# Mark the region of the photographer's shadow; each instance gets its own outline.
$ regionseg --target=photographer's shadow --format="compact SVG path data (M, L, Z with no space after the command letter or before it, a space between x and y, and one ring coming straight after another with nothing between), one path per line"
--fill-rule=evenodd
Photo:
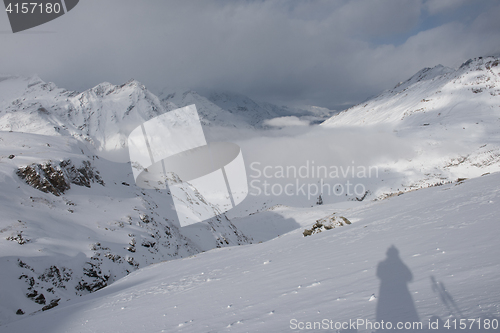
M393 325L389 330L385 324L383 329L376 330L378 332L387 332L397 330L396 326L398 322L407 323L412 323L420 321L413 299L408 288L408 283L412 281L413 277L411 271L402 261L399 256L399 252L396 247L392 246L386 252L387 258L379 263L377 269L377 277L381 280L376 312L376 321L380 323L383 321L386 324L389 322ZM412 331L412 329L402 329L402 331Z

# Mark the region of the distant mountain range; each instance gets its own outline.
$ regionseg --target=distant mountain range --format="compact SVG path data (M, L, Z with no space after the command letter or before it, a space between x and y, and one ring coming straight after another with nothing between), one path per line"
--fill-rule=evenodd
M214 126L248 128L265 126L264 120L291 115L302 117L312 122L322 122L333 112L323 108L311 107L299 108L281 107L268 103L258 103L245 96L227 93L213 93L206 98L193 91L161 93L158 98L137 80L131 80L121 85L113 85L109 83L101 83L93 88L80 93L59 88L53 83L46 83L38 77L0 76L0 130L32 133L48 135L69 135L91 143L99 151L111 151L120 150L126 147L127 137L131 130L143 122L166 112L192 104L196 105L203 126Z
M374 129L388 132L412 145L413 156L379 164L382 175L374 181L370 199L381 199L388 196L500 170L500 57L484 57L466 61L458 70L439 66L423 69L408 80L374 98L331 117L332 111L317 107L293 108L258 102L244 96L230 93L212 93L205 97L193 91L161 93L158 97L134 79L120 86L104 83L80 93L62 89L37 77L0 76L0 212L0 258L1 276L0 323L15 320L18 309L31 313L52 307L63 301L97 290L141 267L167 260L191 256L214 248L253 243L252 237L223 215L189 227L179 228L169 191L145 191L135 186L131 168L119 153L126 152L127 135L138 125L163 113L186 105L195 104L205 128L254 129L264 131L271 126L270 119L293 117L310 124L328 120L310 130L333 129ZM195 188L186 184L184 191L186 204L194 213L215 208L199 197ZM361 144L373 138L362 136ZM341 141L327 144L343 145Z

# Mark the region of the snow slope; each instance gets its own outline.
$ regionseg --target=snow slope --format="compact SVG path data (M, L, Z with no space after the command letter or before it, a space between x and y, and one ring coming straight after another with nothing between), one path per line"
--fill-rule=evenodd
M398 84L391 90L385 91L380 95L364 103L357 105L338 114L323 123L324 126L372 125L378 123L388 123L400 130L408 127L431 126L450 126L466 122L484 115L494 116L498 114L498 101L500 93L499 57L481 57L469 60L456 70L439 65L433 68L426 68L420 71L406 81ZM491 119L482 119L485 123ZM489 111L490 107L493 111Z
M378 126L395 135L395 140L411 142L412 147L406 157L394 162L379 165L390 173L400 173L404 180L393 183L384 190L377 191L379 196L393 192L406 191L448 181L455 181L459 178L477 177L488 172L500 171L500 57L481 57L466 61L460 68L454 70L440 65L433 68L425 68L406 81L370 100L346 110L328 119L320 126L332 129L349 128L353 130Z
M248 243L252 241L242 233L223 215L189 227L180 229L170 193L166 190L146 191L135 186L130 163L116 163L93 155L83 143L70 136L45 135L1 131L0 136L0 212L0 265L1 269L0 302L0 324L16 319L16 310L21 309L27 313L38 311L54 302L62 301L97 290L139 268L161 261L184 257L214 248ZM217 210L186 185L183 189L187 201L186 205L195 213L200 210ZM19 176L20 171L24 172L25 179Z
M2 327L2 332L217 332L275 332L298 331L309 322L347 322L361 319L372 322L418 320L427 326L430 318L442 320L441 328L432 332L468 331L473 332L499 332L493 329L451 330L442 327L448 319L498 320L500 316L500 293L497 288L500 250L497 246L500 192L500 174L496 173L460 183L420 190L381 201L331 205L305 209L283 207L274 211L275 220L284 219L300 224L301 228L264 243L214 250L187 258L153 265L133 273L110 286L93 294L69 302L54 309ZM302 235L303 228L309 228L315 220L333 213L347 217L352 223L306 237ZM256 214L241 222L251 224L260 217ZM357 328L360 333L376 331L363 325ZM393 245L397 251L388 251Z

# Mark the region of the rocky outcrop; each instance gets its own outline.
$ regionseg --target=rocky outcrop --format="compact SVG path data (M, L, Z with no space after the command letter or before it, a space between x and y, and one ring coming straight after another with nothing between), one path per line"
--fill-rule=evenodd
M81 166L77 167L69 160L63 160L58 163L51 161L39 164L32 164L25 167L21 167L17 172L18 176L25 180L27 184L45 193L51 193L57 196L62 194L71 187L71 184L82 186L90 187L92 183L97 183L104 186L104 182L100 176L98 171L94 169L89 161L83 161Z

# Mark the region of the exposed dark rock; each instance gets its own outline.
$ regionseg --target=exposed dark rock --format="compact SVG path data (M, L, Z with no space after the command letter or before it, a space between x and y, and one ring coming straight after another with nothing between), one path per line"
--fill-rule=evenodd
M34 300L36 303L41 304L46 304L46 300L44 295L42 294L41 294L37 296Z
M39 294L37 290L33 290L25 295L31 299L35 302L42 305L46 304L46 300L44 295L43 294Z
M53 308L57 306L59 301L61 300L59 299L53 299L55 300L51 300L51 302L47 305L43 307L42 306L42 311L45 311Z
M103 288L108 285L109 275L103 274L100 268L100 264L95 264L91 262L87 262L83 269L84 273L84 276L89 277L90 281L88 279L79 281L77 286L74 288L78 291L83 292L93 292ZM90 259L96 259L95 257Z
M14 241L21 245L25 244L31 241L30 240L30 239L23 237L22 232L23 231L19 231L17 234L7 237L6 240L13 241Z
M104 186L104 183L99 174L92 166L90 161L83 161L82 166L78 168L73 165L69 159L64 161L60 162L60 166L65 170L71 183L80 186L91 187L91 183L95 182L100 184Z
M155 242L147 240L143 240L142 244L140 244L144 247L148 247L146 248L152 247L156 244Z
M56 266L51 266L50 268L46 269L44 273L38 277L39 280L52 283L54 287L61 288L66 288L63 282L68 282L72 276L72 270L65 267L63 267L60 269Z
M50 161L42 164L32 164L28 166L20 168L17 172L18 176L24 180L31 186L46 193L51 193L57 196L63 194L66 190L70 189L71 184L89 187L95 182L104 186L104 183L98 172L94 169L89 161L83 161L82 166L77 168L70 160L65 160L56 164Z
M325 230L329 230L346 225L350 225L352 223L348 219L343 216L336 216L334 212L332 215L323 218L316 221L314 225L309 229L305 229L303 233L303 237L309 236L316 233L319 233Z
M34 164L18 169L17 175L23 179L31 186L46 193L51 193L58 196L64 193L70 186L69 182L66 178L63 171L57 166L53 166L50 162L45 164Z

